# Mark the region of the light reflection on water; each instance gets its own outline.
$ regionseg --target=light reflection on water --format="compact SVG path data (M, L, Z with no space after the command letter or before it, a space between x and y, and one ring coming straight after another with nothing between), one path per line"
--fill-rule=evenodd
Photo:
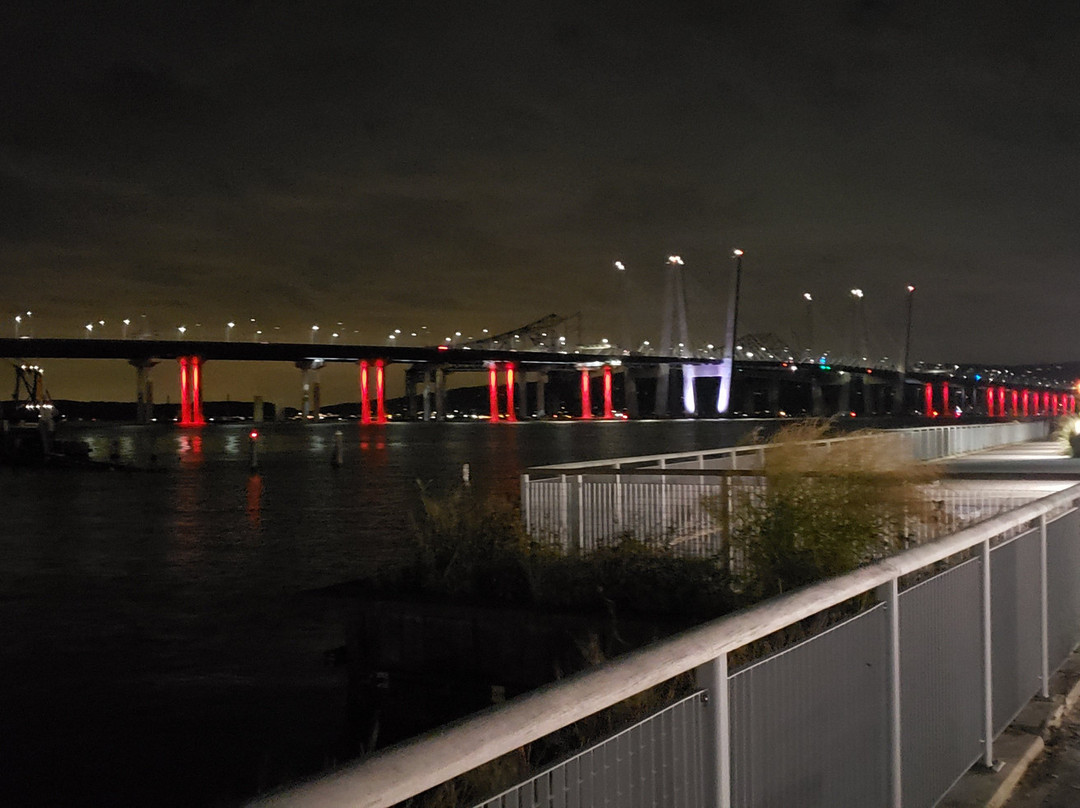
M519 472L530 465L728 445L751 425L714 422L497 424L260 424L257 473L250 472L248 424L212 425L199 430L95 425L68 427L64 437L85 440L98 460L118 451L121 461L143 472L89 472L0 469L0 728L0 737L21 739L19 744L0 744L0 790L10 804L229 804L339 753L333 742L342 725L343 672L322 666L321 652L344 641L326 605L301 594L306 590L361 576L407 556L411 512L417 507L419 481L439 490L456 484L467 462L475 488L516 498ZM343 466L335 469L330 462L337 428L344 436Z

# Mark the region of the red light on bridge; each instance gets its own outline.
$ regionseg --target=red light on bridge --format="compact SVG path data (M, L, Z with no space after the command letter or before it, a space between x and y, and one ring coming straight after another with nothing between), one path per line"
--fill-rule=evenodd
M253 441L258 439L259 435L258 431L256 430L252 430L249 434L249 438Z
M445 345L439 345L438 347L437 345L437 350L441 351L445 351L449 350L449 346Z

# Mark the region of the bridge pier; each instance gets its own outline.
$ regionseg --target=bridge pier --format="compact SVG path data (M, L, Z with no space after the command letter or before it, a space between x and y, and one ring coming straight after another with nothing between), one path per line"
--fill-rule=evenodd
M535 412L538 418L542 418L546 417L546 384L548 379L548 375L546 371L539 371L536 375L536 408Z
M837 409L840 414L846 416L851 413L851 397L852 375L848 372L840 371L839 384L839 391Z
M666 364L659 364L657 371L657 379L654 406L654 415L657 417L666 417L669 412L669 400L670 366Z
M180 426L200 426L206 423L203 415L201 383L201 358L197 356L183 356L178 358L180 374L181 410Z
M640 417L636 375L632 368L624 365L623 376L623 391L624 405L629 418L635 420Z
M825 402L820 379L816 370L811 379L811 414L815 417L824 417L826 413Z
M417 416L417 394L416 375L414 369L410 368L406 373L405 378L405 391L408 419L415 420Z
M318 418L320 403L321 405L317 372L324 362L320 360L303 360L295 362L295 366L301 370L302 403L301 410L302 417L306 420L310 417ZM312 410L314 404L314 416Z
M423 371L422 406L423 419L425 422L431 420L432 412L432 389L434 381L434 376L433 371L426 365Z
M137 360L129 360L129 364L135 367L136 371L136 424L149 424L153 417L153 387L152 382L149 378L149 371L158 363L151 359L141 359Z
M437 422L446 420L446 372L444 366L440 366L435 369L434 375L435 381L435 413Z
M769 413L773 417L778 417L781 409L781 402L780 377L775 377L768 380L767 397L767 405Z
M367 359L359 361L359 379L361 411L361 422L365 424L373 422L370 397L370 372L373 366ZM384 374L385 360L377 359L374 364L376 410L374 419L375 423L383 424L387 422L385 406L385 383Z
M614 418L613 403L613 386L612 367L609 365L604 365L603 370L603 401L604 410L603 419L610 420Z
M522 370L522 379L517 378L519 370L517 365L508 365L507 375L508 385L508 399L507 406L509 411L516 414L509 420L515 420L528 417L527 396L527 380Z

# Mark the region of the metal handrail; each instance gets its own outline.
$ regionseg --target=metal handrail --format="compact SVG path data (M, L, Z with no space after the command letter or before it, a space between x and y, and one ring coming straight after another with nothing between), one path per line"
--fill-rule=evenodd
M532 467L527 471L531 475L558 474L602 468L625 468L627 464L661 463L664 467L668 462L759 454L769 449L770 444L747 444L733 447L720 447L704 450L613 458L590 461L581 461ZM1035 418L1027 421L1010 421L985 424L946 424L934 426L875 431L872 435L856 434L805 442L809 446L826 446L837 443L877 437L882 434L897 435L914 438L919 434L944 433L950 430L980 430L990 427L1005 427L1016 424L1031 423Z

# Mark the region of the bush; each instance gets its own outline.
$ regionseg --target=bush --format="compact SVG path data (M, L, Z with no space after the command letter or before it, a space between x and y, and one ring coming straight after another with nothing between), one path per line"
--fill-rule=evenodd
M770 597L825 578L848 572L860 565L895 551L906 538L904 532L909 520L923 517L929 507L921 488L935 476L932 467L912 459L900 437L886 432L863 431L844 436L851 439L824 445L819 442L831 436L826 422L804 421L783 427L768 441L761 473L762 487L739 496L734 505L731 539L736 558L743 560L737 579L745 594L754 600ZM717 519L723 517L721 502L706 500L706 508Z

